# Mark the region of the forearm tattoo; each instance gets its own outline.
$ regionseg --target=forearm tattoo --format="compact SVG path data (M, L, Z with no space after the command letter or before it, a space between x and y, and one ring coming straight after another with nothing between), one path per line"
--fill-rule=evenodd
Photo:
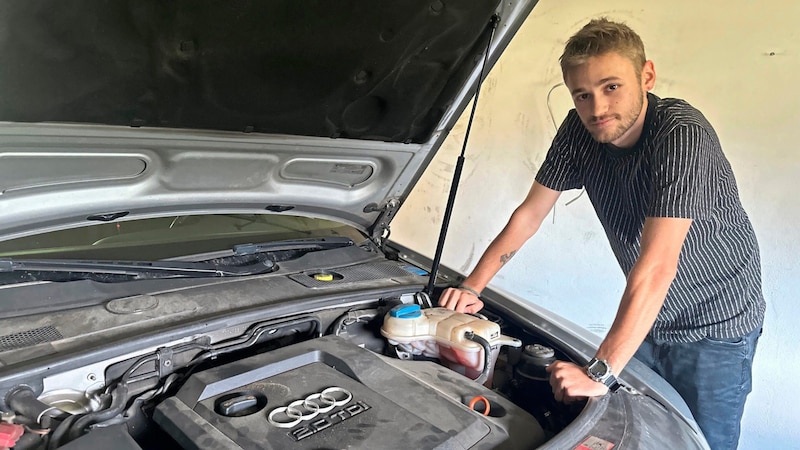
M515 250L503 255L501 255L500 259L502 264L504 265L515 255L517 251Z

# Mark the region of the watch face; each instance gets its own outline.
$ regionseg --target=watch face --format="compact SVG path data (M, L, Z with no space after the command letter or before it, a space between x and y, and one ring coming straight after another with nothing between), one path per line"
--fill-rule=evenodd
M604 377L608 375L609 370L608 366L606 362L602 360L594 360L587 368L587 370L591 376L599 379Z

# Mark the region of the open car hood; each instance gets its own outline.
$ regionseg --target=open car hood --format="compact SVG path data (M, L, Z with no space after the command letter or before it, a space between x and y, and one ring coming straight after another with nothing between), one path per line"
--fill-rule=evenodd
M281 211L338 219L379 236L424 170L473 95L482 70L488 71L537 1L461 0L343 1L215 1L167 2L155 0L57 2L31 0L0 5L0 210L0 240L103 221L180 214ZM488 67L482 68L489 47Z

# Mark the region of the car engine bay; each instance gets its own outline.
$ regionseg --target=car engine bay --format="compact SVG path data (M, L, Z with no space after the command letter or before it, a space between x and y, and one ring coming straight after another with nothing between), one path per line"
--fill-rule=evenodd
M84 390L74 387L75 372L49 375L44 381L47 392L38 392L24 382L3 393L5 425L22 429L14 448L106 448L112 441L115 448L285 448L322 448L331 438L341 446L383 448L405 441L412 448L529 448L539 445L572 421L581 407L556 404L552 397L544 368L554 356L554 349L499 334L500 325L483 316L461 314L439 308L421 308L417 302L425 294L409 293L378 303L378 308L350 309L334 318L334 310L252 325L242 334L212 344L213 336L202 336L132 357L101 363L103 378L91 372L95 382ZM412 336L393 335L380 327L392 321L414 322ZM465 334L486 335L471 341L464 339Z

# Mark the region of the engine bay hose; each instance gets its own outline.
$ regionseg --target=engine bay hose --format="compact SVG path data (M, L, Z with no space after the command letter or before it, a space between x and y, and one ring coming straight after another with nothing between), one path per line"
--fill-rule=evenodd
M484 353L484 366L479 376L474 381L480 384L485 384L488 380L493 370L491 351L491 346L487 340L471 331L467 331L464 335L466 339L470 340L479 344L483 347Z
M7 396L5 400L7 405L17 414L24 416L45 427L50 425L42 422L53 416L67 415L63 411L56 407L48 405L38 400L33 390L29 386L21 385L13 389Z

